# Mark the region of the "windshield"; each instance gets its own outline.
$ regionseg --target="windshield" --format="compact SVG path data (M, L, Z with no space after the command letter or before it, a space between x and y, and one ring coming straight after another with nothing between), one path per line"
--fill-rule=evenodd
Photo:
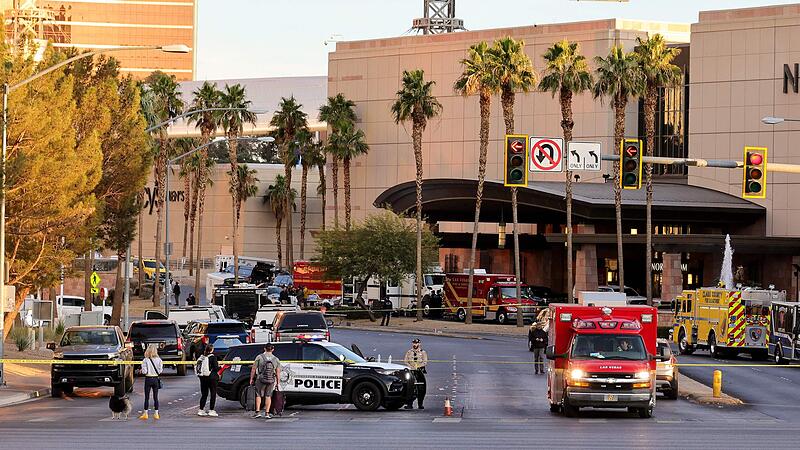
M424 275L424 282L425 286L439 285L443 285L445 276L444 275L432 274L426 274L428 275Z
M242 323L232 323L228 324L209 324L207 333L210 334L224 335L227 334L237 334L246 333L245 325Z
M571 353L571 358L576 359L600 359L623 360L646 360L646 352L641 336L635 335L587 334L589 335L577 335L573 342Z
M155 261L151 261L145 260L143 263L144 267L152 269L155 269L156 267L156 263ZM164 265L159 263L159 265L160 269L164 269Z
M504 287L500 288L501 293L503 298L516 299L516 289L515 285L510 287ZM528 299L533 298L529 287L525 286L521 286L521 295L523 299Z
M631 288L627 287L624 289L626 296L640 296L638 293L638 292Z
M326 330L327 328L326 322L321 314L307 313L302 313L298 314L290 314L285 316L279 326L281 330L304 330L311 329Z
M148 339L174 339L178 336L174 325L170 324L133 324L129 334L130 340L138 341Z
M66 331L61 341L61 346L80 345L96 345L109 346L118 345L118 341L116 332L112 330L74 330L74 331Z
M332 352L336 356L337 360L344 356L345 362L350 363L366 363L367 361L350 350L342 346L338 345L326 345L325 348Z
M289 275L277 275L274 280L272 284L279 286L285 286L292 285L293 283L292 277Z

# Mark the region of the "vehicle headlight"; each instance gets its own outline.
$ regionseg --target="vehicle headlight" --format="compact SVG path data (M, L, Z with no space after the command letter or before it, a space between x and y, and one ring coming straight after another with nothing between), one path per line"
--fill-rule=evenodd
M377 372L383 375L390 376L396 375L396 372L398 371L391 369L378 369Z
M515 312L517 311L517 307L507 307L506 309L510 312Z
M583 370L579 369L574 369L570 371L570 378L575 379L583 378L585 376L585 372Z
M635 378L638 380L649 380L650 378L650 373L647 371L640 371L635 374Z

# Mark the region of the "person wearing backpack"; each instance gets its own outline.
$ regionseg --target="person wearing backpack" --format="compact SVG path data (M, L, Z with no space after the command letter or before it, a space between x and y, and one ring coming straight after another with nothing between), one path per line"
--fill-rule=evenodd
M209 344L205 346L203 354L198 359L195 366L195 371L200 381L201 391L200 407L197 414L199 416L203 416L218 417L218 413L215 410L215 406L217 394L217 385L219 381L219 377L218 373L219 367L217 358L213 353L213 346ZM210 392L209 409L205 407Z
M277 387L277 382L280 378L280 360L273 355L274 346L268 342L264 348L264 352L260 354L256 357L251 369L250 380L250 385L254 384L256 389L255 410L252 417L257 418L266 417L266 419L271 419L270 411L272 394ZM264 414L260 409L262 398L264 405Z

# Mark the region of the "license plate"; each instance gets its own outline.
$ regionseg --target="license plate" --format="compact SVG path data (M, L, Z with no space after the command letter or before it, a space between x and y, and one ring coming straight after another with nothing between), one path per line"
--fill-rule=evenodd
M604 395L604 401L607 402L614 402L618 401L618 395L614 394L608 394Z

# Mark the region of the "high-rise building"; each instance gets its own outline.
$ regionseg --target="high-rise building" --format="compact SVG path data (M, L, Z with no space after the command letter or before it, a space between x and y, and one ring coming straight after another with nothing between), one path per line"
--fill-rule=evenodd
M63 1L29 0L0 0L0 4L5 20L7 38L14 39L26 33L34 38L49 41L56 47L69 47L81 50L93 50L121 46L184 44L195 49L197 0L172 0L168 1L150 0L85 0ZM195 51L185 54L167 54L150 50L140 51L133 50L112 54L121 62L121 72L139 78L146 76L156 69L176 76L180 80L193 80L195 64Z

